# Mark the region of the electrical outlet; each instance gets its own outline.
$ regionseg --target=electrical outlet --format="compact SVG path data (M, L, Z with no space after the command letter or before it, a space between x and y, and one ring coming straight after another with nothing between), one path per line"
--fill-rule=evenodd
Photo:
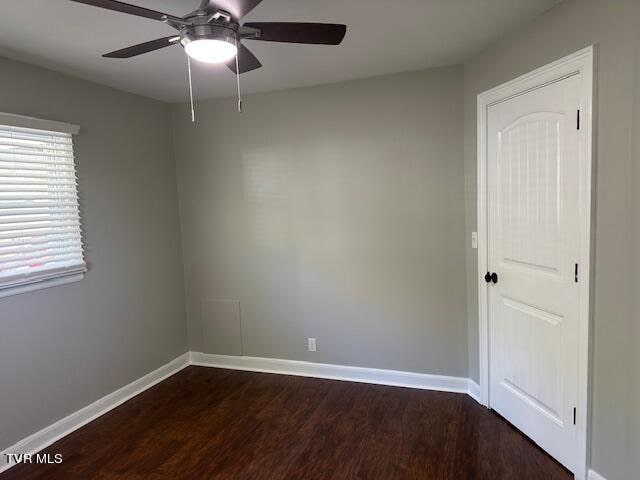
M472 232L472 249L477 249L478 247L478 236L477 232Z
M316 338L308 338L308 351L312 352L316 352Z

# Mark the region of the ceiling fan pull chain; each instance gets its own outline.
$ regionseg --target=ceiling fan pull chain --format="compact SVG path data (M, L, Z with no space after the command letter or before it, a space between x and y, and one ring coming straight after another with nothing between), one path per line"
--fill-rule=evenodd
M240 81L239 56L240 51L238 48L238 41L236 37L235 42L237 53L235 57L236 71L237 95L238 93L238 112L242 114L242 103L241 92Z
M194 124L195 121L195 115L194 102L193 93L192 78L191 67L190 58L187 54L188 77L189 83L190 100L191 112L191 119Z

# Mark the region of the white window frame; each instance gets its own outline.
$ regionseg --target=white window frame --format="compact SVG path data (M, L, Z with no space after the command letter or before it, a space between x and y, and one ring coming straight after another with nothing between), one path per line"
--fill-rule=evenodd
M76 135L80 132L80 127L74 124L42 119L26 116L0 112L0 125L5 126L35 129L67 134ZM71 283L83 280L86 269L83 271L70 274L52 274L51 278L34 278L32 283L26 283L12 287L0 288L0 298L6 297ZM77 173L77 167L74 161L74 165Z

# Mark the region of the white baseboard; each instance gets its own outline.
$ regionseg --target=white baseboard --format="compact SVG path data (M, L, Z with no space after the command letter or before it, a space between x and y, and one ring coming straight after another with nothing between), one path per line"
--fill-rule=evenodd
M34 454L95 419L120 405L128 400L186 367L189 363L189 354L186 353L154 371L108 395L43 429L18 442L0 453L0 472L6 470L14 465L7 462L6 454L18 453L27 454Z
M476 382L471 379L468 379L468 395L472 397L476 402L481 403L480 400L480 386Z
M466 378L370 368L326 364L292 360L239 356L230 356L190 352L190 361L192 365L258 372L281 374L365 383L468 394L475 398L479 388L474 382Z
M606 480L605 477L604 477L595 471L594 470L590 470L588 471L587 480Z

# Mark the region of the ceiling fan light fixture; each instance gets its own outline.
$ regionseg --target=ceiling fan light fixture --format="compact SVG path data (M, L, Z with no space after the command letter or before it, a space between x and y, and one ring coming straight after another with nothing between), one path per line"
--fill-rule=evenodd
M184 45L185 50L188 55L195 60L202 62L211 64L224 63L234 58L237 54L237 48L235 44L230 41L223 39L197 39L189 42Z

